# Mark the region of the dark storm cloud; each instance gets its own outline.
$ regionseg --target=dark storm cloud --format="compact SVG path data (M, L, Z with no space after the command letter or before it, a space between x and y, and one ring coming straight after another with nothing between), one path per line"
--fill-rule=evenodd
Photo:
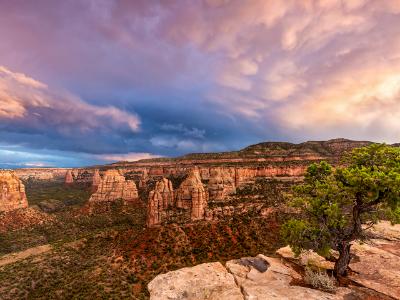
M177 155L189 152L214 151L235 149L260 140L289 140L322 139L341 136L351 138L396 141L400 133L398 128L400 80L398 73L400 65L400 6L397 0L322 0L274 0L134 1L122 0L14 1L0 0L0 85L0 132L1 142L22 147L20 152L51 155L46 149L58 157L57 163L68 165L121 158L130 159L164 155Z

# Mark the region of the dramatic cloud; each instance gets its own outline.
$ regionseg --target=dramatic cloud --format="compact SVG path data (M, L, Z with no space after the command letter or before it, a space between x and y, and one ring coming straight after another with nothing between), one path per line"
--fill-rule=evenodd
M55 130L63 135L79 135L80 132L87 132L97 130L117 130L121 128L134 132L138 131L140 122L138 117L131 113L127 113L112 106L104 107L90 105L84 102L77 97L67 93L55 92L49 89L46 85L20 73L14 73L7 69L0 66L0 119L10 121L10 123L21 124L38 131L45 131L51 129Z
M398 140L400 130L395 122L399 117L400 102L399 93L400 85L398 74L400 59L400 6L398 1L259 1L207 1L208 5L200 3L196 10L192 7L181 7L178 15L171 13L165 22L170 25L162 27L167 36L176 42L194 44L205 52L219 54L219 67L215 74L217 85L208 91L209 100L224 109L244 118L250 118L259 124L263 118L268 118L282 133L293 137L298 135L325 138L335 136L392 141ZM197 17L190 15L195 10Z
M0 0L0 65L5 65L0 70L0 134L7 145L24 144L25 149L49 149L74 153L89 161L85 155L92 156L92 161L111 158L134 159L138 154L167 156L193 152L235 149L262 140L284 140L297 141L338 137L393 142L399 142L400 130L397 124L400 113L400 2L396 0L249 0L139 1L118 0L81 1L75 0L58 2L46 0L32 2Z

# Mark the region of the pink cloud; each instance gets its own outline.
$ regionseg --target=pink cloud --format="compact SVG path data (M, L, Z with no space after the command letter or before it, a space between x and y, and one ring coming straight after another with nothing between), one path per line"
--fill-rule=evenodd
M138 132L140 125L140 120L138 116L124 111L112 106L103 107L89 104L85 102L78 97L67 92L57 91L51 89L45 84L35 80L24 74L12 72L4 67L0 67L0 120L14 122L21 124L25 123L29 127L33 128L54 129L61 133L69 135L74 135L76 131L87 132L94 130L122 129L124 128L132 132Z
M156 158L160 157L161 156L151 154L149 153L143 153L129 152L131 153L119 154L109 154L95 155L96 158L107 161L114 161L112 162L121 161L139 161L137 160Z

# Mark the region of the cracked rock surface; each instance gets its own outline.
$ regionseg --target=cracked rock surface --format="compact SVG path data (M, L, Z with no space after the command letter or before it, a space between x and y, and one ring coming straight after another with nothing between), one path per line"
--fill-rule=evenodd
M149 283L148 287L151 300L172 299L176 300L180 299L201 300L224 300L239 299L244 300L279 299L290 299L325 300L344 299L345 295L350 294L350 290L341 287L335 295L312 289L289 284L295 278L299 279L300 275L290 268L282 263L280 259L267 257L261 254L256 257L227 261L225 268L220 262L203 264L190 268L185 268L159 275Z

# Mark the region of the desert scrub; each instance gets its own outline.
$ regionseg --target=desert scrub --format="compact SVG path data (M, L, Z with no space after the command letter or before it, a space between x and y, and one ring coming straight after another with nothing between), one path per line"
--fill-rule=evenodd
M333 277L329 276L325 270L318 270L314 271L311 267L307 266L306 265L305 272L304 281L308 284L309 284L313 287L320 290L330 292L334 292L336 289L335 280Z

